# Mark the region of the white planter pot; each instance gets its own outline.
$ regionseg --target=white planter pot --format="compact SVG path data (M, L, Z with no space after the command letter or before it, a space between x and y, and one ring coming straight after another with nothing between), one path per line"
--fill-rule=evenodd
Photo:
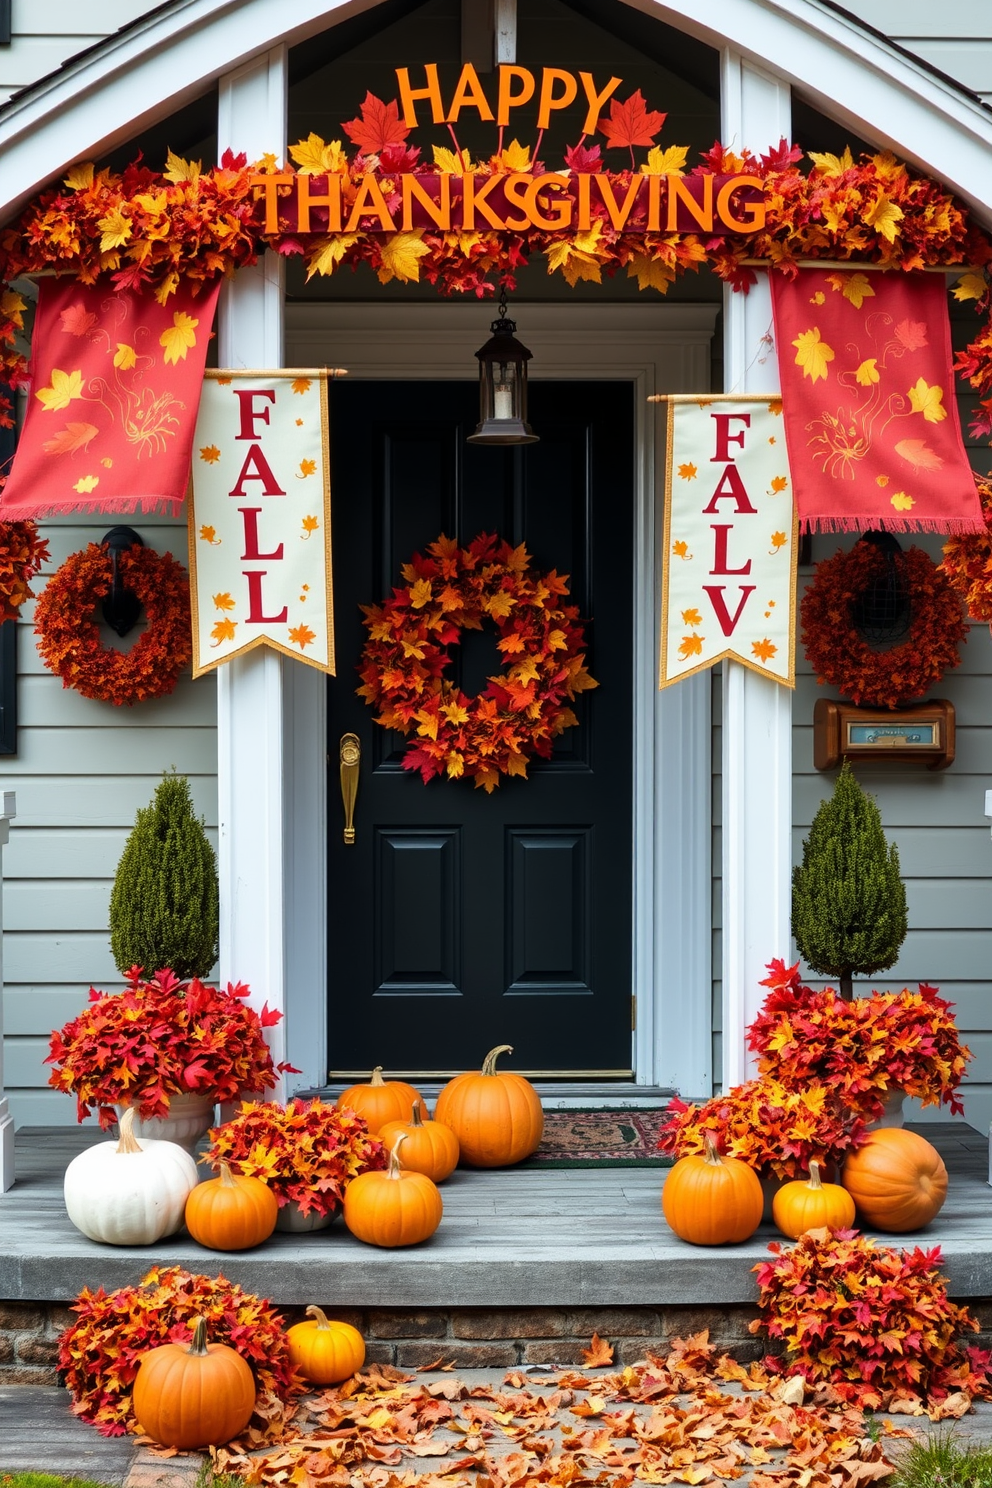
M906 1093L900 1089L893 1089L885 1098L882 1116L874 1122L867 1124L867 1130L871 1131L886 1128L900 1128L904 1126L904 1120L903 1107Z
M340 1210L336 1209L329 1214L324 1215L312 1210L305 1216L301 1213L298 1201L291 1200L279 1208L276 1224L276 1231L299 1234L313 1232L329 1228Z
M169 1114L165 1117L155 1117L145 1120L136 1117L133 1126L134 1135L138 1138L171 1141L191 1151L215 1122L215 1100L213 1095L179 1094L170 1096ZM118 1116L123 1108L118 1107Z

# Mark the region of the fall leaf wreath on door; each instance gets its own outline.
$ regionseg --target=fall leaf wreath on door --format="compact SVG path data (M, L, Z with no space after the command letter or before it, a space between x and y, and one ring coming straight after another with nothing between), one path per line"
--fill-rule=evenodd
M550 758L556 736L579 722L570 705L578 693L598 686L585 666L585 633L576 606L563 603L569 596L567 576L536 570L523 543L516 547L492 534L480 534L464 549L443 534L401 568L405 583L380 605L362 606L368 635L359 669L363 684L357 691L379 713L374 721L411 739L402 762L405 769L419 772L425 783L438 776L471 778L490 794L505 776L527 777L529 759ZM498 648L507 668L473 698L444 676L463 629L480 630L487 618L494 622L499 633Z

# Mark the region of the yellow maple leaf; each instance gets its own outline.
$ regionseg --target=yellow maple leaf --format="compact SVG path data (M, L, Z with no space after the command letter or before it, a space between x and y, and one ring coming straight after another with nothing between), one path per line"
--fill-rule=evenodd
M826 297L823 291L817 290L810 299L809 303L816 305L824 305Z
M906 511L911 509L915 504L915 500L905 492L901 492L894 493L890 499L892 506L899 511Z
M774 531L771 536L772 548L769 550L770 554L774 554L781 550L788 542L787 533L780 531Z
M602 252L601 238L602 224L597 218L588 231L576 234L572 239L560 239L546 251L549 274L560 268L568 283L573 287L580 279L601 283L601 259L597 255Z
M411 585L410 598L413 608L418 609L422 608L432 600L432 587L431 580L427 578L421 578Z
M674 282L675 272L661 260L646 254L635 254L629 260L627 266L627 278L636 278L641 291L652 288L663 294L667 293L670 284Z
M199 530L199 536L201 540L211 545L220 545L220 540L216 536L216 531L214 527L209 525L202 525Z
M679 540L674 540L672 546L672 555L682 560L687 561L691 559L693 555L689 553L687 541Z
M212 646L216 647L225 642L233 640L235 636L237 623L229 618L223 618L215 623L211 630Z
M312 533L318 530L319 526L319 522L317 517L313 515L307 515L302 518L302 523L303 531L301 535L302 539L309 539Z
M485 604L485 611L497 619L505 618L509 615L516 602L512 596L504 590L497 590Z
M868 277L862 273L839 273L828 275L828 281L834 290L839 291L856 309L860 309L865 299L876 295Z
M165 179L175 184L181 184L186 182L197 183L201 172L201 162L190 162L177 155L169 148L167 155L166 168L163 174Z
M829 177L839 176L853 167L853 159L849 147L845 147L843 154L839 157L830 153L807 152L815 168L821 175Z
M561 629L554 629L549 632L548 639L548 645L550 650L566 649L568 644L566 635Z
M304 377L294 378L291 384L291 392L294 394L304 395L309 391L312 385L312 379Z
M691 634L683 637L678 649L678 656L679 660L685 660L694 655L701 655L705 638L694 632Z
M894 242L897 232L897 224L905 217L902 209L883 192L879 192L877 199L862 213L862 220L890 243Z
M687 627L693 627L701 624L701 615L697 608L692 607L681 611L681 617L683 625Z
M515 137L510 144L503 149L499 156L499 164L509 172L518 173L524 173L529 171L531 167L531 158L529 148L521 144Z
M696 477L697 473L697 467L691 463L683 463L678 466L677 471L679 478L686 480L690 480Z
M71 401L82 397L83 386L81 370L76 369L68 373L54 367L52 372L50 385L37 391L35 395L42 404L46 411L57 411L67 407Z
M11 321L19 328L23 325L22 316L27 304L22 297L12 290L7 289L0 293L0 315Z
M117 348L113 360L113 365L123 370L127 370L135 366L136 360L136 352L133 346L126 343L117 343Z
M199 448L199 456L201 460L209 464L213 464L219 461L221 453L220 449L214 444Z
M236 603L230 593L226 592L222 592L213 595L213 603L215 608L222 611L232 610L236 608Z
M347 167L347 157L339 141L326 142L316 133L311 132L306 141L300 141L289 147L289 154L299 168L299 173L306 175L336 173Z
M943 406L943 388L938 385L930 385L921 377L908 391L912 412L922 412L926 422L939 423L947 417L947 410Z
M168 194L163 191L158 193L143 193L136 195L133 199L138 206L149 216L158 217L164 213L168 205Z
M70 189L76 191L88 190L92 187L94 178L94 166L91 161L83 164L77 164L71 168L64 179L64 184Z
M767 637L761 640L753 642L751 647L753 655L762 663L767 663L770 659L776 655L778 649L777 645L771 642Z
M770 492L775 495L779 494L787 489L789 483L788 478L782 475L779 475L772 478L770 485Z
M313 475L316 471L316 461L312 459L303 459L300 463L299 470L296 477L302 479Z
M349 249L358 241L359 234L338 234L319 239L308 260L308 280L316 274L323 276L330 275Z
M988 284L983 274L975 273L968 273L955 283L952 290L955 299L960 302L981 299L987 291Z
M835 359L835 354L832 348L822 340L818 326L802 333L791 343L798 350L794 363L802 368L804 377L809 377L814 384L818 379L826 380L828 376L827 364Z
M456 152L434 144L433 149L433 162L441 173L461 175L472 172L471 161L468 151L464 150Z
M380 282L384 284L395 278L405 282L417 282L419 278L419 259L430 251L420 232L401 232L390 237L380 248L381 263L377 272Z
M165 348L165 362L175 364L186 358L188 350L195 346L196 342L195 330L199 323L198 318L192 317L185 312L177 311L173 313L173 325L162 332L158 343Z
M89 475L79 479L72 488L79 493L83 494L87 494L93 491L99 483L99 477L95 475Z
M441 711L452 725L457 727L468 722L470 716L468 712L463 706L456 702L453 702L442 706Z
M303 623L288 630L288 637L291 642L300 646L301 650L305 650L306 646L312 643L316 638L316 633Z
M688 147L671 146L664 150L658 145L649 150L647 161L641 168L642 173L648 175L682 175L688 153Z
M113 209L98 220L97 225L101 232L100 247L101 252L107 252L126 243L130 239L132 230L129 217L118 206Z
M527 778L527 765L526 758L522 755L518 753L512 753L508 755L506 762L506 768L508 776L514 776L523 778Z
M861 362L855 373L856 381L863 386L867 386L880 382L880 375L877 370L877 358L869 358Z

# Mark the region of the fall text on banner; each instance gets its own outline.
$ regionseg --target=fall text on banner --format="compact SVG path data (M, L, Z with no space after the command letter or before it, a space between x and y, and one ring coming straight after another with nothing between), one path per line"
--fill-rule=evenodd
M334 672L330 521L330 487L325 371L286 370L258 372L220 371L206 373L195 436L193 481L189 509L195 676L260 645L267 645L327 672Z
M791 479L782 429L782 402L777 396L668 398L660 686L666 686L729 657L785 685L794 686L796 535Z

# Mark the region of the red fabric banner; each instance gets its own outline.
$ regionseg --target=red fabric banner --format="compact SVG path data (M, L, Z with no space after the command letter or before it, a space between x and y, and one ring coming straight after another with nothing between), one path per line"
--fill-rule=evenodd
M27 414L9 478L0 497L0 518L10 520L76 511L123 512L161 508L174 513L186 495L190 473L191 451L207 349L220 282L205 286L195 298L183 281L165 305L137 292L42 279L32 340L31 389Z
M957 411L946 290L940 275L801 269L794 281L772 274L772 297L786 439L801 530L842 531L872 528L952 533L985 529L973 475L963 443Z

